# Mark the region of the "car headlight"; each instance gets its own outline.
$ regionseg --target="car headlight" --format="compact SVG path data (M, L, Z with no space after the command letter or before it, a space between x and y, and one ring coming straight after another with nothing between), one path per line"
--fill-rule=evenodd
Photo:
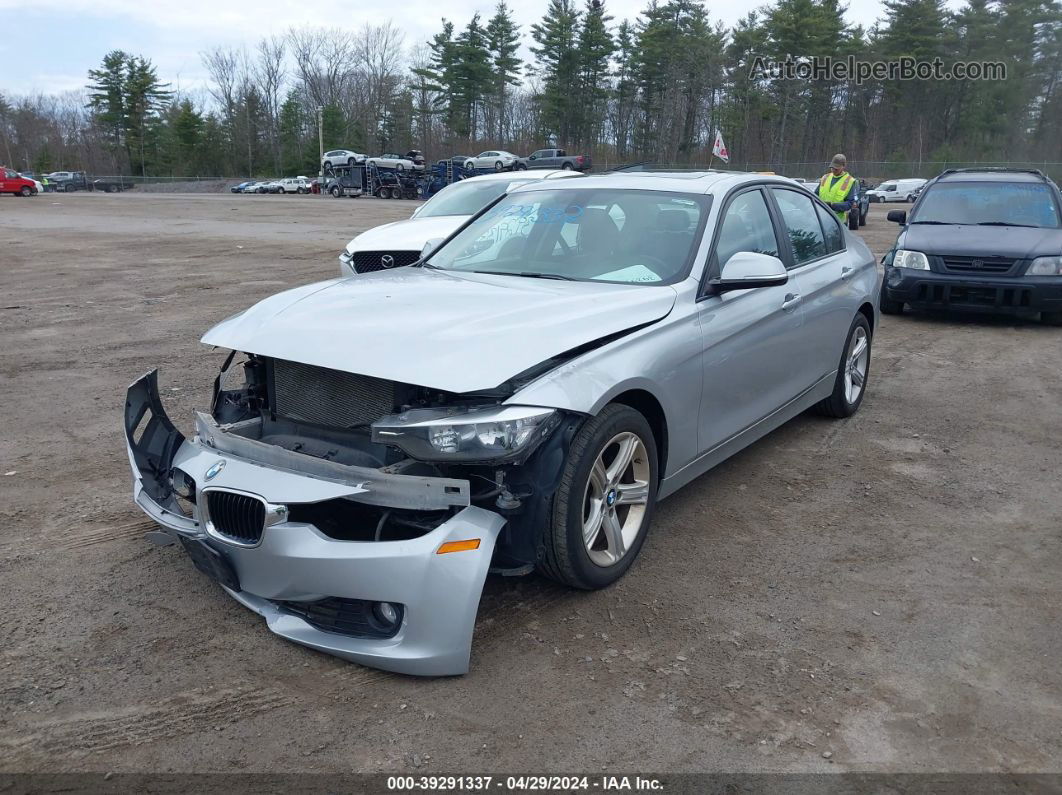
M520 458L529 454L556 428L561 419L555 410L535 407L507 406L492 406L472 409L414 409L395 415L385 416L372 424L372 442L396 446L416 460L439 462L499 461Z
M1027 270L1025 275L1032 276L1055 276L1062 275L1062 256L1047 256L1034 259Z
M921 252L908 250L898 249L895 253L892 263L894 267L902 267L911 269L930 270L928 260L925 254Z

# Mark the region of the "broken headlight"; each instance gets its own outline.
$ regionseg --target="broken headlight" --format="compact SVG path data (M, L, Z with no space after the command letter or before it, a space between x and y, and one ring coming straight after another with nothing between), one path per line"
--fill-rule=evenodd
M413 409L399 414L386 416L372 424L372 440L376 443L396 446L415 460L441 462L468 462L510 460L527 456L552 432L560 420L556 410L531 407L507 406L493 406L486 408L460 409Z

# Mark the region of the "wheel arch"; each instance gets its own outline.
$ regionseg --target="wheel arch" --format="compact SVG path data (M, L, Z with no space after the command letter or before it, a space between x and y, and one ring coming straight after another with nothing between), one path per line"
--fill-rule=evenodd
M863 314L866 318L870 327L871 334L873 334L875 330L875 313L873 305L869 301L865 301L859 308L859 313Z
M608 403L625 405L639 412L647 420L653 433L657 451L660 477L663 478L667 468L668 440L668 431L666 415L662 406L656 397L651 393L642 389L630 389L613 397Z

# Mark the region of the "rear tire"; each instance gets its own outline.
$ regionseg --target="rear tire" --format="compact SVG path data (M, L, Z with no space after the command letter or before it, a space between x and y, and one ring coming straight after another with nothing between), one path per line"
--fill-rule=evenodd
M571 162L565 162L561 165L562 170L572 170L575 168L574 167Z
M863 313L857 313L850 327L839 364L832 395L815 405L816 412L825 416L836 418L845 418L857 413L866 392L866 386L869 379L872 335L869 323Z
M654 508L659 478L657 451L651 427L640 413L625 405L611 404L580 427L572 441L562 472L561 480L553 499L550 524L543 541L543 552L537 567L542 574L572 587L587 590L604 588L619 579L631 566L647 536Z
M1056 326L1062 326L1062 311L1055 311L1051 312L1041 312L1041 322L1047 325Z

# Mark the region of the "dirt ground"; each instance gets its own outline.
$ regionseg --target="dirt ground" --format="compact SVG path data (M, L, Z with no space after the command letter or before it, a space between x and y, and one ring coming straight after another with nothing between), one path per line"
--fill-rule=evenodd
M155 548L142 539L151 526L134 506L120 422L125 387L156 366L169 413L187 434L194 408L206 406L221 355L197 343L209 326L277 290L337 274L337 251L357 231L410 214L412 202L295 197L79 194L0 200L0 522L0 581L0 771L406 771L411 772L778 771L1062 771L1062 538L1062 444L1062 330L1028 322L913 315L884 318L876 336L869 391L860 413L846 422L800 417L664 502L639 560L620 584L599 593L575 593L536 577L489 580L479 616L471 673L462 678L414 679L358 667L286 642L196 571L179 547ZM880 256L898 231L875 204L864 236Z

